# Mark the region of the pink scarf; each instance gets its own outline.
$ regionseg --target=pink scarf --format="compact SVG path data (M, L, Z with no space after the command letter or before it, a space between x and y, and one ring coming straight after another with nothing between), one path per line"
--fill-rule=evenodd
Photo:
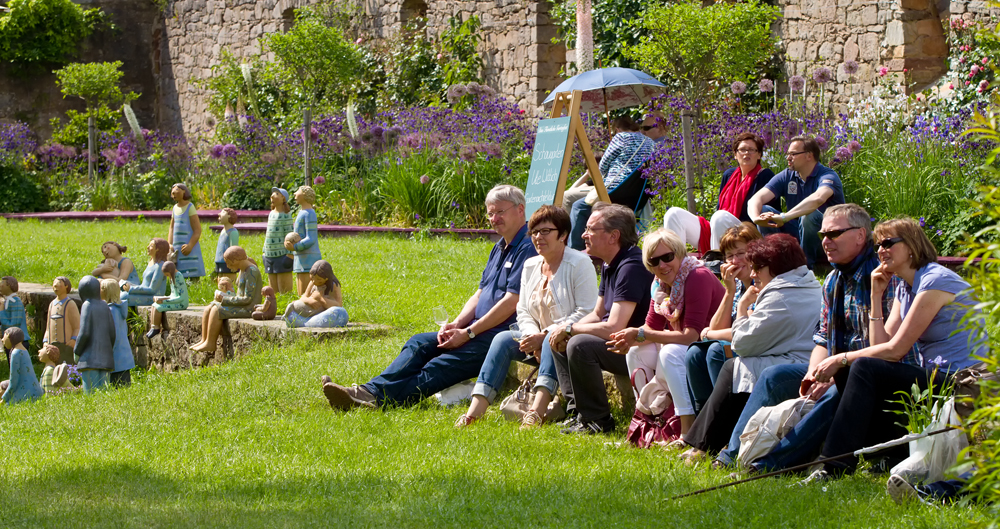
M668 291L664 284L657 280L657 287L653 294L654 304L654 311L672 321L677 321L683 311L684 295L684 288L688 275L697 268L704 266L701 261L692 256L687 256L683 260L674 280Z

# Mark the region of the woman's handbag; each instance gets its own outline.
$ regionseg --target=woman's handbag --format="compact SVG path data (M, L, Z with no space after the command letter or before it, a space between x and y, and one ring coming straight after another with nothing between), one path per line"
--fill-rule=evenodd
M533 399L533 388L536 382L535 376L538 370L536 366L529 375L521 384L514 393L505 398L500 405L501 412L508 421L521 422L524 416L530 409ZM557 398L553 396L552 400L548 405L544 419L546 422L561 421L566 415Z
M674 414L674 410L668 389L655 378L650 381L643 368L637 368L631 375L632 385L635 390L635 377L640 371L647 378L647 382L639 393L635 409L626 437L627 441L640 448L647 448L655 444L667 444L680 438L681 430L680 419Z

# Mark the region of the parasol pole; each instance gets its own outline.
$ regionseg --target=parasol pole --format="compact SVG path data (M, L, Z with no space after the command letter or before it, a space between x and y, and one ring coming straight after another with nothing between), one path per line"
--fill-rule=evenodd
M607 96L606 87L602 87L602 90L604 98L604 103L606 115L607 123L609 134L609 139L613 137L613 131L611 126L610 115L608 107L608 103Z

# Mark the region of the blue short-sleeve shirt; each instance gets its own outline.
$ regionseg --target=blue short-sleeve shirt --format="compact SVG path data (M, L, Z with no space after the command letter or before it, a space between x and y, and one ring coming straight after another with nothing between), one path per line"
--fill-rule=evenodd
M975 305L975 301L964 291L971 286L954 272L937 263L929 263L915 272L912 287L901 280L896 288L896 299L900 305L900 316L905 319L917 294L930 290L944 291L956 295L954 301L941 308L916 342L923 358L925 368L932 368L934 364L939 364L941 369L951 372L973 365L978 361L972 355L984 355L987 351L984 337L977 339L970 329L962 329L965 325L962 320L967 311Z
M651 301L651 293L650 286L653 280L653 274L646 269L642 261L642 251L636 245L630 248L621 249L614 259L609 264L605 264L602 270L599 295L603 297L605 313L603 321L607 321L614 303L624 301L636 303L636 307L629 319L627 327L641 327L645 322L646 314Z
M481 291L476 308L474 321L481 319L508 293L519 294L523 267L525 260L536 255L536 251L527 234L526 224L517 233L509 245L502 239L498 241L491 251L479 285ZM516 313L512 313L506 321L496 327L502 330L507 330L511 324L516 321Z
M824 213L828 207L846 202L843 190L843 186L838 174L833 169L817 163L812 173L805 181L797 172L790 169L785 169L774 176L765 187L777 197L784 198L787 210L791 210L807 197L814 193L821 187L827 187L833 190L833 195L817 209L820 213Z

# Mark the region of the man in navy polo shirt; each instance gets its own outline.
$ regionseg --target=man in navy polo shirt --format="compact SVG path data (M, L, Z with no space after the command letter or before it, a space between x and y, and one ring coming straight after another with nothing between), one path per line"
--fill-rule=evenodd
M486 198L487 216L496 232L502 237L491 251L477 291L472 295L454 320L442 326L438 332L424 333L413 336L405 343L399 356L380 374L361 386L346 387L333 383L328 376L322 376L324 393L333 408L343 410L359 407L374 408L386 404L409 405L460 382L477 376L486 357L493 338L516 321L515 310L519 295L522 269L525 260L537 254L526 232L525 197L521 190L511 185L501 185L491 189Z
M820 149L815 139L805 136L797 136L791 139L786 156L788 168L775 175L766 186L755 194L748 203L748 214L759 227L763 235L781 232L796 236L807 257L807 263L811 269L817 262L825 263L826 259L818 235L825 211L831 206L845 203L842 183L836 172L820 163ZM776 197L784 199L787 210L784 214L770 206L764 206Z
M607 342L611 334L628 327L640 327L644 324L651 298L652 275L643 264L641 249L637 246L638 240L633 212L625 206L597 203L588 221L583 235L589 255L604 260L599 290L599 297L593 311L575 323L557 326L551 332L558 340L553 349L559 383L567 400L570 414L577 413L562 432L582 434L611 433L616 429L601 371L607 371L617 375L629 375L625 356L608 350Z

